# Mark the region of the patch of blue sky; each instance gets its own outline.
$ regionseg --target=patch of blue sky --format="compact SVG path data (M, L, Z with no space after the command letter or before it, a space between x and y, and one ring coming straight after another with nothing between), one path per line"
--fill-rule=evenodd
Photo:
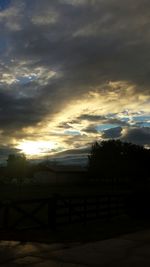
M118 114L116 113L111 113L107 115L106 118L111 119L117 119L123 122L129 122L130 118L129 116L118 116Z
M150 127L150 121L148 122L140 122L136 124L140 127Z
M143 126L146 127L150 127L150 121L148 122L143 123Z
M9 7L11 3L11 0L0 0L0 11L2 11Z
M27 75L19 77L17 77L17 81L21 84L23 84L21 85L27 84L37 79L37 75L35 74L30 74L32 75Z
M146 116L136 116L132 117L132 121L133 120L136 122L145 122L150 121L150 115Z
M100 124L102 125L97 125L96 128L96 130L101 132L109 129L118 127L121 125L117 124Z
M81 131L73 130L65 130L64 133L68 135L73 135L73 136L82 134L79 132Z

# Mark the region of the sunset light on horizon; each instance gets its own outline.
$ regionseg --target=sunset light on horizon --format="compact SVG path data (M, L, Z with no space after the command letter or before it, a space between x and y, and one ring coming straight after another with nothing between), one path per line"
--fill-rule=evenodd
M55 147L55 143L46 141L25 141L25 140L21 142L20 143L16 148L17 148L28 157L31 158L29 157L37 158L36 157L38 158L46 155L52 151Z

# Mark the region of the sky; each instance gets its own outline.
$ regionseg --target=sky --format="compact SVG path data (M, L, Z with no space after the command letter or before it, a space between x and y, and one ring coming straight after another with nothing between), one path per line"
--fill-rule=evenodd
M79 163L86 157L93 142L115 138L145 146L150 148L150 9L150 0L33 0L0 0L0 160L4 162L10 153L25 153L29 159L47 157L70 163Z

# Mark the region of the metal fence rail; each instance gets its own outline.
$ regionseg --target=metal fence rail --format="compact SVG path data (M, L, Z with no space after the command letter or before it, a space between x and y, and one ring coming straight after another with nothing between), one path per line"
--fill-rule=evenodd
M16 201L10 201L0 202L0 228L5 230L10 229L18 229L37 228L35 227L43 228L47 228L56 229L56 227L60 225L64 225L76 223L82 223L86 224L88 221L100 219L104 219L108 220L113 217L121 214L125 212L125 200L127 195L122 193L120 194L101 194L97 195L75 196L68 196L54 195L53 197L44 199L36 199Z

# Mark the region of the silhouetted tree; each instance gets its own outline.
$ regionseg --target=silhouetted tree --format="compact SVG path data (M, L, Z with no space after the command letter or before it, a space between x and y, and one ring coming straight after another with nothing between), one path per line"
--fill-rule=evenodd
M27 171L27 169L28 165L27 160L24 154L11 154L8 156L7 163L7 171L9 179L13 179L14 178L18 180L16 181L20 184L21 184L26 175Z
M129 194L125 199L125 203L128 213L132 216L140 218L150 217L150 208L149 210L150 202L150 174L149 170L150 158L150 149L147 149L141 146L130 143L124 142L119 141L121 140L109 140L107 141L97 142L92 145L91 152L89 156L88 167L88 172L91 179L95 179L102 182L107 182L108 189L114 188L112 185L117 185L115 189L119 190L124 188L126 189L130 189ZM121 185L121 187L117 184Z
M90 177L102 181L106 181L114 183L125 181L135 186L136 185L144 183L148 180L149 176L148 169L150 157L150 150L144 148L144 147L130 143L124 142L119 141L121 140L109 140L107 141L103 141L99 143L97 142L92 145L91 153L88 158L89 159L88 164L88 168Z

